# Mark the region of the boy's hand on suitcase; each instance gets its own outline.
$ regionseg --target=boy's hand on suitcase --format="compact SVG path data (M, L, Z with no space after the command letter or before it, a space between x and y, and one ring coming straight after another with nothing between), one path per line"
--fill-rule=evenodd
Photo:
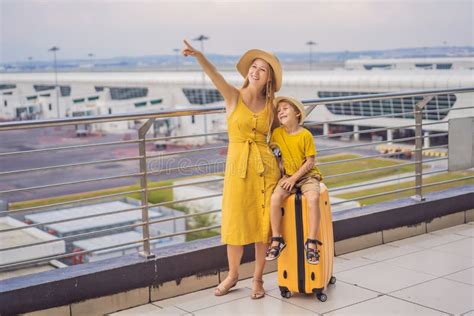
M281 186L284 189L289 192L291 192L292 189L295 185L296 181L297 180L292 177L289 177L282 181Z

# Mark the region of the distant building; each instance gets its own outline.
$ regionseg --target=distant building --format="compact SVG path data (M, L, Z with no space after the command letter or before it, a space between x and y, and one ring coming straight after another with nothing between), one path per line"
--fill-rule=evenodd
M66 252L65 242L61 240L56 241L57 237L49 234L37 228L26 228L2 233L2 237L0 240L0 265L14 264L24 261L38 259L44 257L60 255ZM54 260L48 263L34 264L21 268L12 268L12 271L0 272L0 280L17 276L55 269L64 265ZM28 225L11 217L0 217L0 230L24 227ZM51 240L51 242L39 245L33 245L16 249L5 250L5 249L26 244L38 243Z
M73 117L127 113L143 113L164 110L176 110L197 106L223 105L223 99L207 77L203 82L202 72L163 72L77 73L58 73L59 89L54 88L54 73L3 73L0 85L0 119L44 119L57 117L56 93L59 93L59 116ZM474 86L474 58L450 58L443 58L347 60L345 69L329 71L285 71L280 95L290 95L303 100L411 90L446 89ZM307 121L322 124L321 132L325 134L355 129L359 130L378 127L394 127L413 123L413 116L409 114L399 116L347 122L331 125L324 123L333 120L395 114L413 111L415 104L422 99L417 97L377 101L351 102L340 104L327 104L319 106L308 116ZM176 117L158 120L150 132L164 136L176 136L220 132L226 129L226 114L213 114ZM435 97L426 106L426 110L437 110L423 115L426 122L446 122L451 118L474 115L473 109L451 111L451 109L473 105L473 94L446 94ZM77 134L82 135L94 131L121 132L137 128L142 122L121 121L77 126ZM411 136L412 128L397 130L389 130L383 135L372 135L388 139ZM238 87L242 85L244 79L235 71L222 73L228 82ZM425 136L447 131L447 124L432 124L424 127ZM204 137L174 139L176 143L201 144L205 142ZM208 136L207 142L217 140L218 135ZM356 133L353 138L358 139L360 134ZM438 141L448 141L444 138Z
M135 208L139 206L141 202L128 198L120 200L93 204L81 205L30 214L25 216L25 222L32 224L43 224L38 226L44 231L52 235L59 237L70 237L66 243L66 248L68 253L74 250L74 242L85 239L101 240L96 238L113 235L120 233L133 231L139 233L141 232L141 226L129 227L124 226L136 224L142 222L142 213L141 209L81 219L73 220L75 218L114 212ZM155 236L183 231L185 230L185 219L177 219L175 220L165 221L150 225L150 235ZM160 220L184 214L180 211L161 206L159 207L154 207L149 210L149 221ZM80 237L73 237L76 235L102 230L116 228L118 229L104 232L99 232L90 236ZM168 242L181 242L182 238L176 236L169 239ZM47 224L55 221L65 221L63 222Z

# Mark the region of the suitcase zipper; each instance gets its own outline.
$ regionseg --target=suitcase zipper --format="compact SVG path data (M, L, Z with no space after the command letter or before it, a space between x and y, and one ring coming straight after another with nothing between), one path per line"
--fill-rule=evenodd
M298 291L301 293L305 293L305 270L304 247L304 238L303 233L304 229L303 222L302 196L300 192L297 192L295 198L295 211L296 231L296 235L297 259Z

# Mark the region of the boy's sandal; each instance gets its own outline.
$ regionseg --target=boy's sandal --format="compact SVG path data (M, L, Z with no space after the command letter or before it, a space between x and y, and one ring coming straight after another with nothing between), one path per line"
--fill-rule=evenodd
M232 279L231 278L230 286L227 287L222 284L224 282L222 282L215 288L214 295L217 296L222 296L228 294L228 293L231 288L235 287L238 281L238 276Z
M275 240L279 244L275 246L270 246L266 253L265 261L272 261L278 259L282 251L286 246L283 237L279 236L281 237L272 237L271 240L272 244Z
M251 298L252 299L260 299L264 297L265 295L265 291L263 290L258 290L252 289ZM253 279L253 283L258 283L262 285L263 286L264 281L261 279Z
M305 242L306 260L309 265L310 264L315 265L319 263L319 259L320 257L319 252L317 249L318 244L319 245L323 245L319 240L315 239L309 239ZM315 244L316 246L314 249L309 247L309 244Z

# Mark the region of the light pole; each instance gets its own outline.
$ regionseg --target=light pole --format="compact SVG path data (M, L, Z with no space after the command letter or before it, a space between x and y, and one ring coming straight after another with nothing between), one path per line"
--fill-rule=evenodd
M179 69L179 55L180 49L176 48L172 50L175 52L176 62L176 71L180 70Z
M205 74L203 69L202 72L202 101L204 106L207 102L205 87ZM204 53L204 41L209 39L209 37L205 35L201 35L196 38L192 40L196 41L200 41L201 45L201 51L203 55ZM207 115L204 115L204 119L205 139L205 144L207 144L208 140L207 131L208 133L207 124Z
M317 43L313 41L309 41L305 44L309 46L309 70L312 70L312 46L318 45L317 44Z
M57 117L60 118L59 103L59 93L58 89L57 72L57 65L56 52L60 50L59 47L54 46L47 51L49 51L53 52L54 58L54 63L55 79L55 83L56 101L57 113Z
M30 71L32 72L33 68L32 63L33 57L29 56L28 58L29 66Z
M93 59L95 55L92 53L88 53L88 57L90 58L91 66L91 71L93 71L94 66Z

